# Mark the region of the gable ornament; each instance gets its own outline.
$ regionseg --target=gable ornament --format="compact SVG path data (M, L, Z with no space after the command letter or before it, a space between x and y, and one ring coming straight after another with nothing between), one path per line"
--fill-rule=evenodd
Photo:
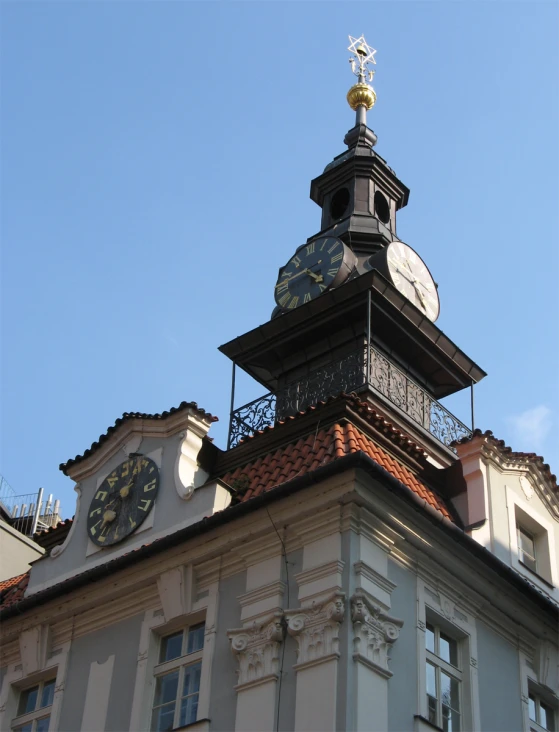
M388 615L378 606L371 602L362 591L357 590L351 598L351 615L354 632L354 648L353 659L364 663L386 678L392 677L392 673L388 667L389 651L392 644L398 639L400 630L403 625L403 621Z

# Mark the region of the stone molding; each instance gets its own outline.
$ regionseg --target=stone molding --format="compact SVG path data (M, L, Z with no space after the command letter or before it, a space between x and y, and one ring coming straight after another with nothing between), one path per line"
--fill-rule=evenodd
M296 669L322 662L332 658L339 658L339 636L340 626L344 619L345 611L345 593L337 591L321 602L313 601L309 607L289 610L285 611L288 633L296 639L298 645L297 652L297 664L293 667Z
M277 680L279 676L279 661L280 647L285 635L285 626L283 614L280 610L247 627L226 631L231 643L231 649L237 657L239 663L237 691L271 680Z
M386 678L390 678L392 673L388 667L388 655L391 644L398 639L400 630L403 625L403 621L385 614L382 609L368 600L363 592L358 590L351 598L351 614L354 631L354 660L362 662Z

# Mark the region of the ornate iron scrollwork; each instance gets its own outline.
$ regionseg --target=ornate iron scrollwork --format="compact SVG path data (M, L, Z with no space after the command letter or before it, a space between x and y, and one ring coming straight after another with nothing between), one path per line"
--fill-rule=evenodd
M276 395L269 393L264 396L247 404L232 412L231 417L228 445L228 450L236 446L243 439L266 427L274 424L275 416Z

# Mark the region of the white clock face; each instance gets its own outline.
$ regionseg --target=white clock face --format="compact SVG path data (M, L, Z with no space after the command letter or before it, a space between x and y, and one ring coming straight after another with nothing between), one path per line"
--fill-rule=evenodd
M426 265L416 252L410 247L402 242L396 241L388 245L387 262L391 279L398 290L433 322L438 318L440 306L436 285Z

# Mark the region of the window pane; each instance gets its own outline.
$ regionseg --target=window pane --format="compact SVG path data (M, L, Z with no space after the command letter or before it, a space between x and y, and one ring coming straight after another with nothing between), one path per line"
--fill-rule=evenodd
M426 649L432 652L435 653L435 634L433 626L426 624Z
M435 667L431 663L427 662L426 671L426 688L427 694L437 699L436 682L436 675Z
M444 732L459 732L460 728L460 715L455 711L451 709L443 704L442 710L443 714L443 728Z
M533 721L537 721L536 716L536 705L535 698L531 693L529 696L529 718Z
M458 666L458 642L441 632L440 636L439 651L439 655L442 659L455 666Z
M55 681L54 679L51 681L45 682L42 692L40 706L41 708L52 705L53 701L55 685Z
M157 678L155 698L154 706L158 706L170 702L175 702L177 697L179 671L177 670L163 676Z
M428 701L428 718L431 723L435 725L437 724L437 704L436 699L428 695L427 699Z
M37 721L37 724L35 732L48 732L50 719L50 715L42 718Z
M160 663L180 657L182 654L182 647L183 631L163 638L161 642L161 647L159 663Z
M185 696L198 692L200 688L201 662L185 667L184 676L183 696Z
M540 702L540 725L550 732L555 732L555 728L553 716L553 710L549 706L542 702Z
M443 704L455 710L459 710L459 685L457 681L443 672L441 672L441 697Z
M190 627L188 634L187 649L187 653L191 653L203 649L204 641L205 623L200 624L195 626Z
M519 528L518 533L519 549L524 553L529 555L530 557L535 558L534 542L532 537L523 530L524 529Z
M198 694L183 698L181 704L180 720L179 722L180 726L186 725L196 721L198 702Z
M21 692L18 709L18 715L28 713L34 711L36 707L38 696L39 687L36 686Z
M153 710L151 729L154 732L167 732L173 729L175 706L175 703L168 704Z
M31 722L27 724L16 728L14 728L13 732L32 732L32 722Z

